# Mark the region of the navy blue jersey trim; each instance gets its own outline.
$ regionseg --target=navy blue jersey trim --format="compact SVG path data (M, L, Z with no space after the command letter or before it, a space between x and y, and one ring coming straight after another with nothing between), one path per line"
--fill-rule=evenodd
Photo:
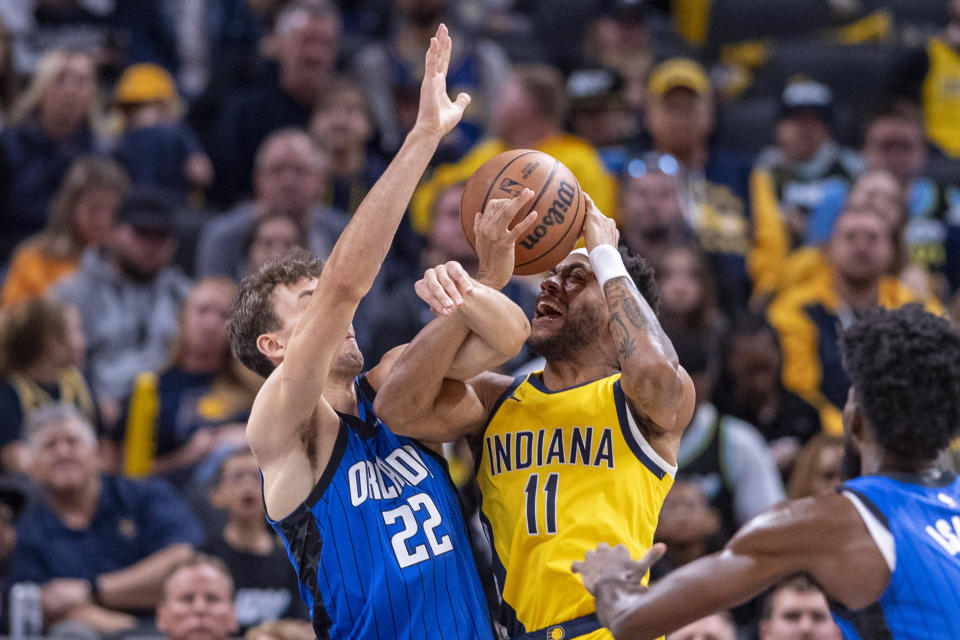
M936 476L929 474L913 474L890 472L882 472L875 475L883 476L904 483L917 485L928 488L943 488L952 484L957 478L956 474L949 471L939 471L938 469Z
M481 503L479 509L479 518L488 539L492 557L492 565L499 602L498 611L496 617L499 623L507 629L508 635L512 638L526 633L525 627L518 619L512 606L503 599L503 592L506 576L506 570L496 550L493 540L493 527L483 511L482 498L481 494Z
M860 610L852 611L832 600L830 606L832 612L837 616L849 622L854 628L859 637L865 640L894 640L884 615L883 609L880 603L876 602Z
M837 488L838 492L848 491L856 495L861 501L889 532L890 529L890 524L885 514L861 491L847 484L842 484Z
M556 394L575 389L591 384L609 377L611 376L604 376L595 380L591 380L565 388L557 390L549 390L544 384L540 376L530 373L529 378L531 385L544 394ZM609 375L616 375L617 372Z
M556 637L565 638L574 638L588 634L599 629L603 626L599 621L596 614L589 614L565 622L553 624L536 631L532 631L518 637L514 640L539 640ZM555 630L560 630L562 633L558 637L554 635Z
M626 402L626 398L619 379L613 383L613 392L616 409L623 437L631 451L644 466L660 480L668 473L663 469L646 454L642 449L639 442L634 438L630 429L627 413L629 410Z
M493 404L482 430L475 437L467 439L469 443L472 439L471 448L474 452L474 468L475 474L479 469L482 455L482 449L481 444L483 439L483 435L499 409L503 403L511 397L516 389L526 380L534 378L533 374L523 374L515 377L511 383L501 394Z

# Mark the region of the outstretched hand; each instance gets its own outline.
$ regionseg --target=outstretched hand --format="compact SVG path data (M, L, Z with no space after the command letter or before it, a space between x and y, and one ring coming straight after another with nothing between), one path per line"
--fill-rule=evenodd
M426 54L424 76L421 87L419 109L415 128L440 138L454 128L459 122L471 99L467 93L459 93L455 101L451 101L447 93L446 78L452 47L452 43L446 26L441 23L438 28L436 34L431 40L429 48Z
M641 580L646 573L666 552L666 545L657 542L639 561L632 560L628 551L624 545L618 544L611 548L607 543L600 543L596 550L586 552L585 560L572 563L572 572L581 574L585 587L591 594L596 595L596 590L599 583L608 581L615 582L635 590L642 589Z
M609 244L616 248L619 241L619 234L615 221L604 214L596 207L590 196L584 193L586 204L586 210L583 229L583 236L586 249L590 251L601 244Z
M415 291L420 298L429 305L432 312L437 315L447 315L458 309L464 302L464 298L473 288L473 281L460 264L454 260L426 270L423 277L415 283Z
M534 197L534 192L525 187L519 195L512 198L494 199L488 201L484 212L476 214L474 222L475 244L479 262L477 279L494 288L501 289L508 283L515 266L515 250L517 240L527 233L536 220L538 214L532 210L510 230L509 226L518 213Z

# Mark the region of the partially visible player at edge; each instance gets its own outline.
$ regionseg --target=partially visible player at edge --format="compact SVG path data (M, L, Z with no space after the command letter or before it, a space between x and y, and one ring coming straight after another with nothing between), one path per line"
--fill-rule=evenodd
M680 439L693 414L695 389L655 316L658 295L652 269L641 257L619 253L616 223L602 214L588 197L583 233L586 249L572 252L542 282L528 344L547 359L544 371L514 378L488 372L463 383L444 374L469 335L468 312L445 313L425 327L397 360L374 404L396 432L437 442L466 436L473 439L482 498L481 517L493 542L495 575L502 598L498 620L512 638L610 638L594 616L594 604L569 566L599 540L619 542L638 553L650 547L664 497L672 485ZM467 277L456 262L428 270L417 288L435 294L431 307L439 310L457 296L469 299L480 282L498 289L507 283L514 265L514 251L508 246L492 270L479 270L476 280ZM516 200L504 202L506 222L534 194L526 189ZM476 227L497 223L486 212Z
M440 25L427 53L417 121L393 161L362 202L324 265L305 252L294 252L268 264L244 281L231 312L231 345L242 362L267 378L253 406L245 434L263 476L263 494L269 521L284 540L318 636L324 637L328 617L332 639L492 638L492 630L457 498L442 458L418 442L394 435L372 412L372 402L395 352L362 376L363 359L354 338L351 321L358 304L373 283L413 191L441 138L457 124L470 99L465 93L450 101L444 81L452 45L445 27ZM510 357L523 343L498 343L493 335L491 345L476 338L452 367L449 376L467 376ZM508 299L491 290L473 302L510 323ZM511 317L522 328L527 322L522 313Z
M917 304L898 309L873 311L851 326L842 337L844 364L852 384L844 411L845 448L850 469L861 476L843 483L836 494L780 503L746 524L720 552L694 562L672 573L647 590L638 580L665 550L661 544L652 548L640 562L631 561L627 549L602 546L575 565L588 589L596 595L598 615L618 640L643 640L674 629L707 614L745 601L786 576L806 572L821 585L833 606L834 618L848 640L958 638L957 615L960 610L960 481L955 474L936 470L936 457L960 431L960 336L947 320L927 313Z

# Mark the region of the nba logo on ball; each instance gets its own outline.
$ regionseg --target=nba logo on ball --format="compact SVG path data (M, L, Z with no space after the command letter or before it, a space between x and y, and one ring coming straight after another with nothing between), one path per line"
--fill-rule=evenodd
M562 640L565 636L563 628L559 626L555 626L548 629L547 634L547 640Z
M461 221L466 240L475 248L474 222L476 214L484 210L489 200L517 197L525 187L535 192L529 203L520 209L511 223L511 227L523 219L532 209L538 213L538 220L528 232L516 244L514 273L520 275L536 274L550 269L570 253L581 233L586 207L584 195L576 178L569 169L552 156L536 150L520 149L498 154L482 165L467 181L461 201Z

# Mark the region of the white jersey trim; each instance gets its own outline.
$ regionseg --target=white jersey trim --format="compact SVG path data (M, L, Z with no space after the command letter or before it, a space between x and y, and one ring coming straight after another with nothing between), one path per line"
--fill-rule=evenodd
M633 413L628 404L625 408L629 428L632 436L645 454L671 478L675 478L678 469L677 465L673 465L664 460L652 447L647 441L640 430L634 418Z

